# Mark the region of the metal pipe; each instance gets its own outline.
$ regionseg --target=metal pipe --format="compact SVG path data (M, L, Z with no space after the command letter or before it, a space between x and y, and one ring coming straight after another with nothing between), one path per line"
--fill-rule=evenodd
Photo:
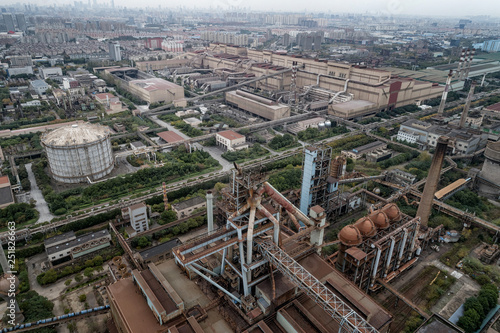
M347 87L350 80L351 79L346 79L344 86L344 90L342 91L337 92L330 100L328 104L329 104L333 103L334 99L339 95L346 92L347 91Z
M275 244L278 244L279 238L279 233L280 229L279 222L267 209L260 204L257 207L257 209L263 213L274 225L274 227L273 240Z
M384 274L384 278L386 277L390 267L390 263L391 261L394 248L395 244L395 238L393 237L391 237L391 244L387 259L385 272Z
M295 226L297 230L297 232L300 232L301 227L297 220L293 214L290 214L288 215L292 222Z
M373 287L374 283L374 282L376 279L377 271L380 259L381 253L382 252L380 246L372 244L372 248L375 247L377 248L377 253L376 258L373 269L372 274L372 278L370 286Z
M199 269L204 271L212 275L217 276L219 275L217 274L212 271L211 271L204 267L196 263L192 263L191 265L193 265Z
M267 182L264 183L265 192L275 201L282 205L285 210L290 213L296 216L300 220L304 223L315 227L315 223L311 220L303 213L292 204L279 192L271 185Z
M206 202L207 208L207 218L208 232L212 232L214 228L213 221L213 196L212 191L207 191L206 196L207 204Z
M396 269L398 269L401 263L402 258L404 253L406 243L408 234L408 230L407 228L403 228L404 235L403 238L400 248L400 250L399 255L397 260Z
M241 303L241 300L239 299L235 296L230 293L210 278L201 273L200 271L195 268L191 266L188 268L190 269L198 275L203 278L214 286L222 291L236 302Z
M250 213L247 232L247 259L246 261L248 265L252 262L253 238L254 223L255 221L256 207L254 206L250 208Z

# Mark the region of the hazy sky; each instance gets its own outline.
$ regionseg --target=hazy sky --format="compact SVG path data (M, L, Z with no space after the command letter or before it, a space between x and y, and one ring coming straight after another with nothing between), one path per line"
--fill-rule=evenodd
M183 6L189 8L193 7L230 9L236 7L245 7L255 10L263 11L267 10L271 11L318 12L333 13L337 12L397 14L432 16L460 16L487 15L500 17L500 0L392 0L276 0L152 0L145 0L138 2L134 0L115 0L115 6L142 7L151 6L156 7L161 4L162 8ZM42 4L72 4L73 0L47 0ZM40 5L40 1L34 0L17 1L13 0L4 0L3 3L34 3ZM98 3L110 3L111 0L97 0ZM89 0L82 0L86 3Z

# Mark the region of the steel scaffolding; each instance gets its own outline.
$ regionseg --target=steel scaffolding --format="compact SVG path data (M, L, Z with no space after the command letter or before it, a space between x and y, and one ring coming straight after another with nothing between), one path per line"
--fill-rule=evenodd
M339 323L339 332L360 332L364 333L371 332L379 332L338 297L329 289L286 253L275 244L268 240L258 240L258 245L264 257L271 263L291 281L299 287L329 314L333 319Z

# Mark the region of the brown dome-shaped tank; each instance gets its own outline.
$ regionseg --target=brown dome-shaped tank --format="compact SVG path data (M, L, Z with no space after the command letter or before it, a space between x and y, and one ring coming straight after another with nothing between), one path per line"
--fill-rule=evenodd
M11 274L3 274L1 278L0 279L0 294L4 295L8 295L10 290L12 280L15 286L15 292L17 295L18 291L19 281L17 277L18 276L12 275L14 278L14 280L10 279Z
M393 203L390 203L385 205L382 209L382 210L386 215L389 218L390 222L398 222L401 220L402 216L401 212L397 204Z
M372 213L368 216L370 220L374 223L377 228L381 229L385 229L389 227L389 220L386 214L380 210L377 210Z
M360 232L364 237L372 237L376 234L377 230L377 229L374 223L367 217L363 217L358 220L354 225Z
M353 225L347 225L349 226L345 226L339 233L338 236L341 242L345 245L350 246L354 246L358 245L362 243L362 236L359 230Z

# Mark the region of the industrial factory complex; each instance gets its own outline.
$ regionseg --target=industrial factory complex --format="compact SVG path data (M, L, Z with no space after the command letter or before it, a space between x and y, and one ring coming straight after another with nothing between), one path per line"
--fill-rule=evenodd
M387 18L325 13L299 14L250 13L231 5L190 16L181 11L145 8L137 11L121 6L77 1L58 17L43 11L29 18L1 10L0 39L0 240L5 247L1 255L0 294L5 314L0 333L29 331L95 333L396 333L500 333L500 245L500 53L496 53L498 22L483 16L456 21ZM26 12L38 11L41 7L26 4Z

